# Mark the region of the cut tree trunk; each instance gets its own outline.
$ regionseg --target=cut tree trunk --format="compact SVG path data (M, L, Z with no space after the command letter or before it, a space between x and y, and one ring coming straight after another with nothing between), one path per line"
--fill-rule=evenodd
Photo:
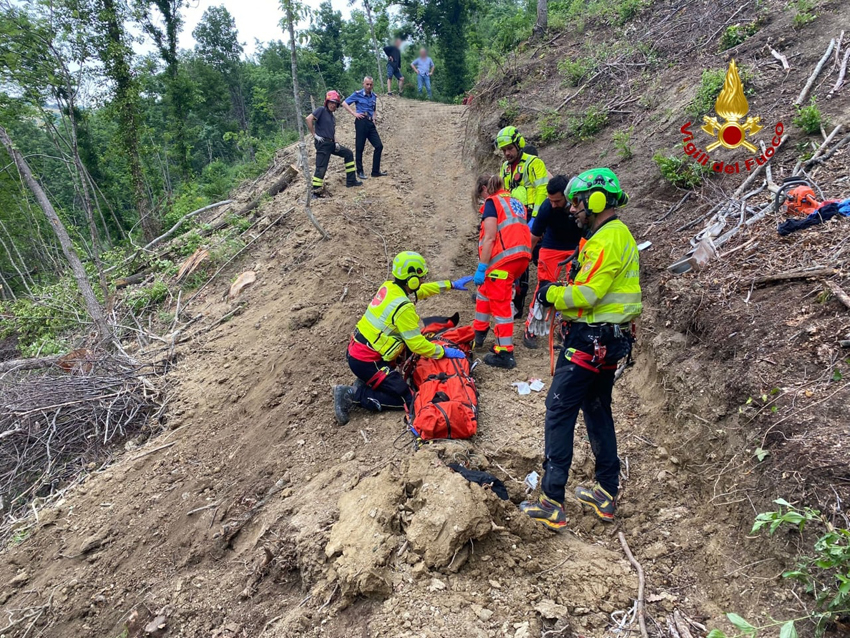
M66 229L38 181L34 177L29 166L21 154L15 147L4 127L0 126L0 140L17 167L22 177L49 221L58 239L64 254L70 266L88 312L98 334L98 341L104 344L111 342L113 337L110 327L105 318L102 308L97 300L89 281L84 267L74 247Z
M284 190L294 181L298 174L298 167L294 165L290 165L284 171L280 178L242 209L236 215L243 216L255 210L260 204L265 196L273 197Z
M537 0L537 20L533 30L533 34L538 37L541 37L546 31L548 27L548 0Z
M46 357L36 358L17 359L0 362L0 374L12 371L23 371L47 368L57 364L63 355L55 355Z

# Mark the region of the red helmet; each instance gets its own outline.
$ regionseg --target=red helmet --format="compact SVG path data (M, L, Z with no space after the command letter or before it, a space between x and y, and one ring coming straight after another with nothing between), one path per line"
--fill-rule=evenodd
M338 106L342 101L342 96L335 90L331 90L326 93L325 106L330 102L335 102Z

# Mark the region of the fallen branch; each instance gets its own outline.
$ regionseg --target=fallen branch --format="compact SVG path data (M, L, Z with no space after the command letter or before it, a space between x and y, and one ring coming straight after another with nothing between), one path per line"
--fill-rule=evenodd
M265 196L273 197L287 188L294 180L298 174L298 170L296 166L290 165L285 170L280 178L236 214L243 216L257 208Z
M838 299L850 310L850 297L837 283L830 281L825 281L826 284L830 290L835 296Z
M790 71L790 65L788 61L786 56L782 54L768 45L768 47L773 57L779 61L782 65L783 69L786 71Z
M130 462L133 462L156 452L164 449L169 448L176 444L177 441L162 445L147 451L130 459Z
M641 634L643 638L648 638L648 634L646 626L644 593L645 589L645 576L644 571L640 563L634 557L628 545L623 532L619 532L618 537L625 553L629 561L636 570L638 574L639 584L638 588L637 611Z
M678 203L673 206L667 213L652 223L656 224L666 219L675 212L688 200L692 193L692 191L688 191L681 199Z
M738 188L733 195L731 199L738 199L746 189L761 173L769 164L773 157L763 164L755 169L749 176ZM776 152L788 138L789 134L786 133L781 137L779 145L775 147L774 157L776 157Z
M757 286L798 279L803 279L816 278L826 276L831 276L835 274L835 270L830 267L826 268L817 268L794 271L754 278L751 282L752 285Z
M576 92L564 99L564 101L556 108L556 112L560 112L570 101L576 97L603 72L602 70L597 72L582 85Z
M793 104L796 106L801 106L806 99L814 83L821 72L824 66L829 59L835 46L836 42L834 38L829 41L830 42L825 53L818 63L798 97Z
M807 169L817 162L824 150L843 127L839 123L826 138L822 144L818 147L810 159L806 162L805 167Z
M837 81L829 93L827 97L830 98L838 91L842 88L848 64L848 60L850 60L850 48L848 48L843 58L840 69Z
M172 236L180 227L187 220L209 210L225 205L229 204L233 201L228 199L201 208L191 212L184 216L170 229L165 233L150 242L142 248L142 251L147 251L155 245Z
M54 355L40 358L30 358L10 360L0 363L0 373L5 373L11 371L20 371L42 369L50 367L54 365L58 362L62 355Z
M808 164L821 164L825 162L829 159L839 150L849 142L850 142L850 133L844 137L829 151L825 153L819 158L810 160Z

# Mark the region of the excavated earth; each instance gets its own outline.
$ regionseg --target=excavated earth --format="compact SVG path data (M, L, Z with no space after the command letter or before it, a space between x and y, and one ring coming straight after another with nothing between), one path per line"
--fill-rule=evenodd
M263 206L266 220L281 220L240 260L209 285L188 312L210 322L245 304L232 318L177 349L179 361L170 373L169 430L91 475L56 505L42 510L30 536L0 556L0 623L44 606L34 627L22 622L6 630L7 636L374 637L555 637L608 635L638 595L638 577L616 538L621 531L646 573L646 611L651 635L665 635L674 612L706 627L721 626L724 611L735 611L752 619L798 614L802 604L778 578L790 559L793 541L774 542L747 535L755 512L767 510L773 497L805 497L806 456L783 455L784 446L801 448L800 431L821 436L808 419L815 415L833 429L837 446L848 439L845 389L794 363L817 362L819 343L763 349L768 315L783 334L801 328L774 315L795 308L813 324L847 332L847 314L836 301L801 300L813 282L754 291L746 320L719 290L719 268L674 279L664 269L688 244L674 229L694 215L688 208L660 226L650 223L682 195L660 188L647 139L636 150L645 160L618 167L625 187L636 195L622 216L640 240L655 242L641 259L647 302L635 363L615 386L615 414L624 468L618 523L604 527L569 501L570 531L555 535L521 516L515 505L525 496L524 477L541 466L545 391L519 397L510 383L535 377L549 382L549 352L517 347L517 370L474 369L480 393L480 429L474 440L414 447L398 413L356 413L347 427L335 425L330 387L352 379L343 356L353 325L386 275L392 255L406 248L424 253L435 279L472 273L476 262L477 219L467 197L478 168L496 163L483 142L499 124L495 107L484 99L472 109L397 99L380 101L387 178L368 180L362 189L345 189L341 164L331 164L328 196L312 206L331 239L323 240L302 213L301 180ZM603 161L596 157L610 140L599 139L588 151L562 144L540 150L553 172L574 172ZM421 315L453 314L468 322L475 312L469 294L453 292L420 303ZM450 461L489 471L505 482L511 501L504 501L445 467ZM751 453L775 418L794 426L761 465ZM774 387L792 388L779 416L750 407L746 398ZM571 486L592 479L594 461L581 426ZM255 270L258 280L233 302L224 299L231 280L245 270ZM831 474L811 470L819 486L848 474L846 460L836 452ZM350 119L339 117L342 141L353 145Z

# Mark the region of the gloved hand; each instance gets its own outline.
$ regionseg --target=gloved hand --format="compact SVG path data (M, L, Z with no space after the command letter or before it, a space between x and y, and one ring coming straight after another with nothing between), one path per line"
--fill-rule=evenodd
M485 277L487 266L487 264L483 263L479 263L475 274L473 277L473 281L477 286L481 286L485 281Z
M546 307L550 307L554 306L554 303L547 301L547 294L549 290L554 284L550 282L542 282L539 287L537 294L536 299L542 306Z
M317 143L323 143L325 140L326 139L316 134L314 134L314 138Z
M466 358L466 354L459 349L450 347L444 347L444 357L447 358L459 359Z
M457 290L467 290L466 286L473 280L473 276L465 276L451 282L452 289Z
M339 143L336 143L335 146L335 151L338 152L340 151L340 147L341 148Z

